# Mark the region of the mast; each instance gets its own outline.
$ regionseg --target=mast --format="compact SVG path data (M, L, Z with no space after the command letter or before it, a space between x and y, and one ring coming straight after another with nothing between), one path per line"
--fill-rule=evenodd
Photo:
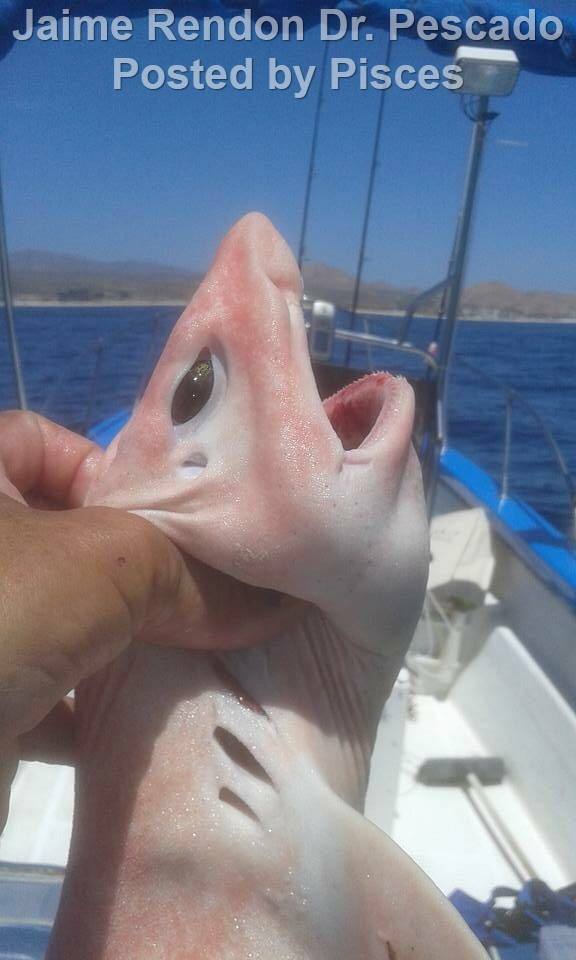
M445 443L447 434L446 415L446 395L450 365L453 349L462 289L463 285L481 167L488 128L497 115L489 111L489 96L479 96L476 113L472 117L473 125L462 205L459 215L449 271L450 283L448 290L444 327L440 337L438 352L439 375L438 380L438 393L441 404L440 426L442 443Z
M460 302L466 267L478 186L488 129L498 114L489 110L489 96L479 96L475 113L466 113L474 124L470 145L464 190L450 262L445 316L440 334L437 357L438 367L436 391L437 417L436 435L428 483L427 498L429 514L431 515L435 499L440 457L446 445L448 432L447 407L449 375L457 325Z
M27 401L24 380L22 371L14 321L8 257L3 198L1 171L0 174L0 272L4 297L7 331L18 400L18 404L21 410L27 410Z

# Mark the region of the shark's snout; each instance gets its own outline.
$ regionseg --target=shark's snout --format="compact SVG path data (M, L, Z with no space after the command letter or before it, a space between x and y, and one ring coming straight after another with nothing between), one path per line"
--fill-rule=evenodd
M383 583L390 574L389 555L394 554L393 570L412 561L422 539L408 532L421 525L421 495L410 445L414 394L405 380L383 373L368 375L322 403L312 370L300 300L299 269L287 245L266 218L252 213L237 223L222 241L212 266L173 331L143 397L113 450L109 451L90 492L90 502L130 507L158 524L186 553L237 578L308 600L346 620L349 603L343 599L374 580Z
M220 245L216 261L231 270L237 264L244 268L247 277L254 270L261 275L265 275L271 284L292 302L299 302L302 294L302 283L299 269L287 243L265 215L253 211L241 218L229 231Z

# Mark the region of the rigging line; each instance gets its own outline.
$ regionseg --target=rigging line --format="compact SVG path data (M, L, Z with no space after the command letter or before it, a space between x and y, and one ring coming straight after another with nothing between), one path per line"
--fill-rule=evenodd
M322 105L324 101L323 93L328 51L328 42L324 40L324 49L321 67L318 96L315 113L306 186L298 253L298 267L302 273L305 251L305 245L309 214L312 185L314 174Z
M387 90L383 89L381 93L378 111L366 200L356 274L351 307L351 329L354 330L364 264L366 258L365 253L367 239L369 228L373 194L375 183L383 122L385 98ZM391 39L389 32L385 57L386 63L390 65ZM347 345L345 365L348 366L351 358L352 342ZM367 350L370 369L372 367L372 352L369 346ZM364 330L366 334L370 332L367 318L364 318Z
M7 331L19 408L23 410L27 410L27 398L19 351L13 312L13 307L6 233L1 175L0 176L0 274L2 283Z

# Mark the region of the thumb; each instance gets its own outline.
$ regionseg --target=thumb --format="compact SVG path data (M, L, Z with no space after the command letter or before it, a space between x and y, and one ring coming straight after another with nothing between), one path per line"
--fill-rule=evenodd
M146 625L163 622L172 610L194 607L194 598L181 555L166 538L144 519L123 512L100 507L63 511L34 510L8 497L0 497L0 580L3 586L2 607L3 641L0 647L0 729L3 742L34 727L71 688L119 654Z
M142 517L111 508L93 507L62 511L37 510L0 495L0 579L3 585L4 642L0 646L0 744L34 729L73 687L117 657L134 639L199 649L245 646L269 638L301 614L302 605L243 584L193 561L185 562L182 555L163 533Z

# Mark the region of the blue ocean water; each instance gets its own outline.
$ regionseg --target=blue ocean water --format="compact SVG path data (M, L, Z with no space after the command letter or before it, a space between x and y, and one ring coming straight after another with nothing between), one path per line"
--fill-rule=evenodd
M16 308L16 319L30 408L79 431L125 406L130 406L144 384L180 310L166 307L84 308L60 307ZM571 470L576 473L576 325L567 324L541 324L463 321L459 324L449 398L451 443L499 479L502 469L505 400L502 392L459 363L463 359L521 392L550 426ZM511 475L511 494L523 497L559 528L567 531L570 520L566 490L545 440L528 414L518 407L513 417ZM15 406L15 391L4 329L0 333L0 410ZM410 337L425 348L433 337L434 321L415 320ZM370 330L387 336L395 332L399 318L370 319ZM376 350L372 359L379 368L397 367L397 356ZM351 363L363 369L367 360L364 348L353 348ZM420 373L423 367L409 362L405 372ZM334 359L342 359L344 347L339 345Z

